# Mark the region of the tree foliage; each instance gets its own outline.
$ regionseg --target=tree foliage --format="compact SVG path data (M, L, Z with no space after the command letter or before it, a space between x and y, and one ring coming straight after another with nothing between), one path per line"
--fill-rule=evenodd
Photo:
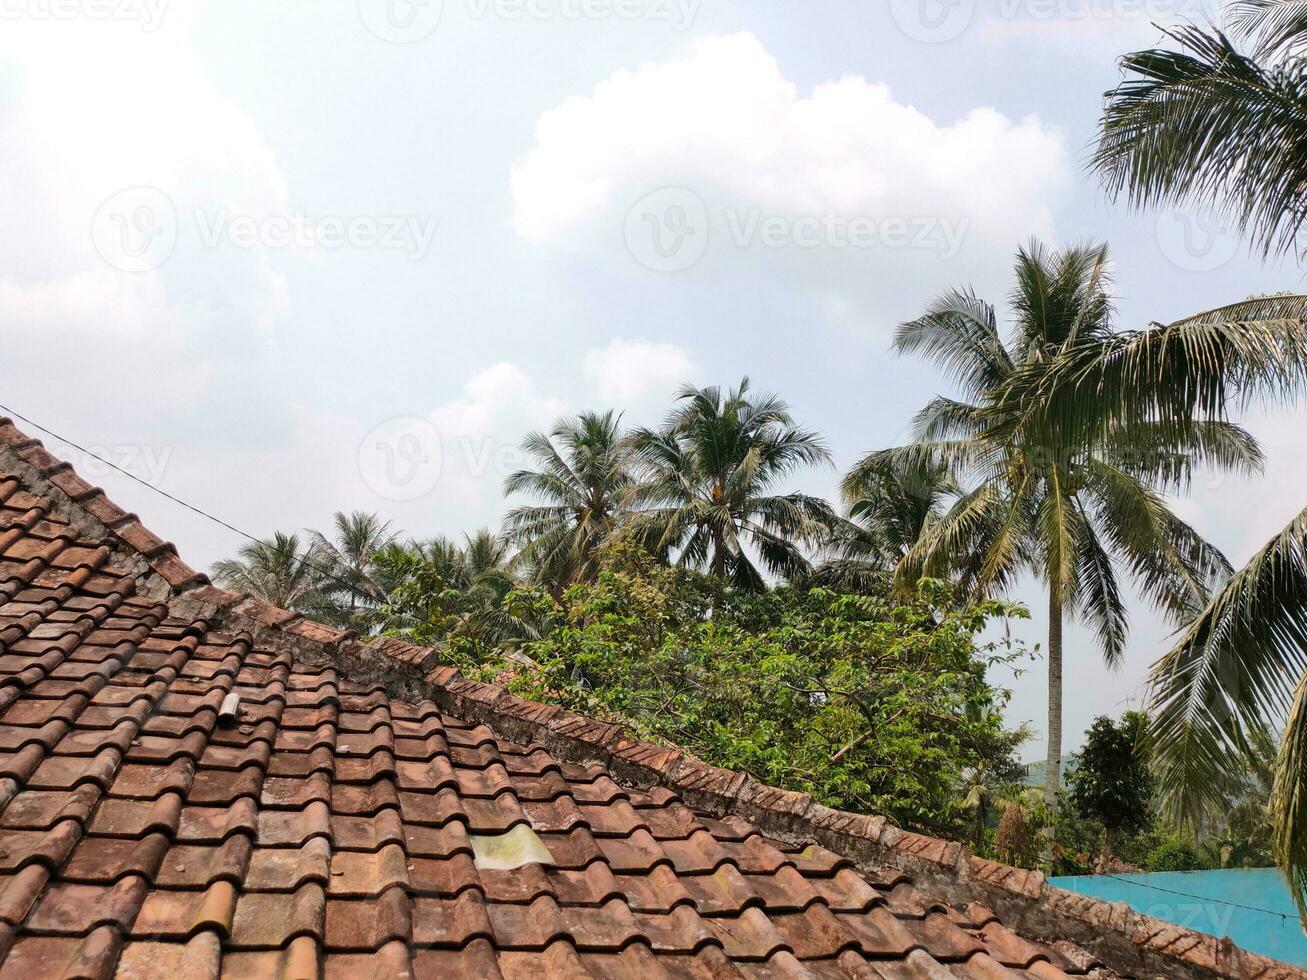
M1143 830L1153 821L1152 803L1153 785L1144 743L1148 717L1138 712L1129 712L1118 725L1105 715L1097 717L1086 734L1085 744L1077 756L1077 765L1070 777L1070 800L1080 815L1095 821L1103 828L1102 862L1105 866L1111 856L1113 842L1119 833Z
M965 828L964 771L1010 755L1014 746L997 715L1006 695L985 682L986 666L1021 655L1019 651L977 645L977 635L993 617L1022 614L1018 608L994 601L955 611L947 586L926 582L918 596L903 600L788 588L761 593L735 588L689 570L662 567L629 538L615 545L596 582L571 587L559 603L559 628L523 648L533 665L510 664L512 688L521 694L627 722L644 736L682 747L721 766L748 771L759 779L809 793L831 805L884 814L920 827Z

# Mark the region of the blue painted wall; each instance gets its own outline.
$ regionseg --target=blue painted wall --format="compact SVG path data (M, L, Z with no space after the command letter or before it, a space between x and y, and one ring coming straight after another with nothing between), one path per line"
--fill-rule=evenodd
M1229 935L1241 948L1307 968L1307 942L1288 885L1277 869L1237 869L1193 872L1173 872L1110 876L1051 877L1050 883L1067 890L1113 902L1124 902L1136 911L1219 937Z

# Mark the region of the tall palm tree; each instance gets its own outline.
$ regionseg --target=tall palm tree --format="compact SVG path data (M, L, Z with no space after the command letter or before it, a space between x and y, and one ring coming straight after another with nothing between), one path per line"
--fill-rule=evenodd
M516 471L505 480L505 494L529 494L544 503L520 506L510 511L505 520L505 538L520 548L518 564L532 568L535 578L558 593L575 582L592 580L597 573L601 546L610 537L622 515L634 484L630 469L630 447L621 432L620 416L611 411L560 420L549 435L537 431L528 435L522 446L534 460L537 468Z
M1105 245L1052 250L1035 243L1018 251L1010 307L1015 321L1009 341L1001 339L993 307L967 289L946 293L919 318L898 327L895 349L929 356L962 388L963 398L935 397L916 417L917 442L870 455L851 475L889 468L945 467L965 489L944 515L930 524L899 565L898 579L910 586L920 574L953 575L970 594L982 595L1009 589L1023 572L1040 579L1048 594L1048 710L1044 800L1055 807L1061 777L1063 629L1067 617L1079 615L1093 630L1108 665L1115 666L1123 655L1129 620L1118 577L1124 568L1147 597L1178 625L1203 608L1213 585L1230 570L1223 557L1167 508L1162 492L1186 486L1194 467L1207 462L1253 472L1262 462L1252 437L1229 421L1064 425L1054 416L1033 411L1028 401L1014 402L1007 390L1038 367L1082 349L1097 351L1115 338Z
M868 457L848 472L841 484L841 494L849 516L834 526L828 548L832 555L815 569L810 583L856 593L878 592L929 527L937 523L961 490L947 466L920 460L907 469L897 468L887 460Z
M1240 777L1264 725L1283 726L1273 800L1276 857L1291 879L1302 908L1307 889L1307 509L1237 571L1185 627L1174 647L1153 666L1153 762L1165 808L1171 816L1193 820L1221 815L1229 805L1225 788ZM1102 429L1223 424L1229 410L1257 400L1282 400L1307 392L1307 296L1273 296L1241 302L1166 325L1120 334L1097 348L1071 349L1050 362L1024 367L1005 390L1002 412L1027 424L1059 425L1086 436Z
M1298 249L1297 239L1307 217L1307 64L1302 56L1307 35L1307 7L1299 0L1241 0L1227 7L1227 31L1190 25L1164 32L1180 50L1153 49L1127 54L1120 62L1126 77L1107 97L1094 164L1113 196L1123 192L1135 206L1199 204L1233 220L1265 254Z
M1094 162L1110 190L1137 206L1194 202L1231 217L1265 254L1302 253L1299 238L1307 210L1307 6L1299 0L1241 0L1229 6L1228 33L1191 26L1170 33L1181 49L1128 53L1121 62L1128 77L1108 96ZM1304 509L1233 577L1154 668L1155 755L1163 798L1172 814L1196 819L1225 807L1221 790L1252 755L1263 725L1283 726L1272 798L1275 852L1307 922L1307 514ZM1090 399L1120 418L1216 418L1255 399L1286 400L1307 390L1307 296L1285 295L1247 301L1122 339L1114 349L1027 379L1022 396L1053 391L1056 412L1083 421Z
M319 531L311 532L312 551L315 562L324 572L323 591L336 605L329 618L344 626L359 627L361 611L373 609L382 590L374 577L374 557L394 539L389 523L370 513L356 511L348 514L339 511L333 516L334 537L329 539Z
M776 493L777 485L801 467L831 462L830 454L819 436L797 426L786 403L773 395L752 396L747 377L734 389L683 387L678 394L679 403L659 430L643 428L633 433L633 443L643 471L639 497L644 506L636 522L659 555L676 551L680 565L707 569L716 579L750 591L765 588L763 570L776 575L799 577L811 570L803 547L817 543L836 519L827 502L799 492ZM750 551L761 560L761 570Z
M309 548L303 547L299 535L276 532L272 538L248 543L239 549L238 558L222 560L214 563L211 570L215 581L224 587L249 594L255 598L275 606L308 614L317 614L322 608L322 577Z

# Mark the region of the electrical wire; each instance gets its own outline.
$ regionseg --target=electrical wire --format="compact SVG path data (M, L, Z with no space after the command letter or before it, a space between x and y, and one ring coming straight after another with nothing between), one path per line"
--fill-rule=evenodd
M1222 905L1232 908L1275 916L1285 921L1297 917L1283 912L1216 899L1184 892L1108 873L1098 873L1093 877L1104 877L1133 886L1140 887L1194 900L1199 902Z
M261 539L153 484L122 467L6 405L0 404L0 410L83 454L100 462L132 480L190 511L256 544L265 544ZM385 605L388 600L341 578L334 573L310 561L306 554L297 560L298 567L307 567L343 588L361 595L379 605Z

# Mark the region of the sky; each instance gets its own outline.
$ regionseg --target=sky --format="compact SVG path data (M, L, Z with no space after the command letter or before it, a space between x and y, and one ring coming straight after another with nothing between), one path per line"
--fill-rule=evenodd
M522 465L521 436L578 410L619 408L630 423L656 423L683 382L733 384L742 377L787 399L800 423L826 436L836 465L795 475L794 487L833 496L840 474L865 452L906 441L913 412L948 384L930 365L892 355L892 331L946 289L968 285L1003 309L1014 250L1033 237L1054 246L1103 239L1111 246L1120 327L1143 327L1267 291L1303 288L1296 264L1260 261L1232 231L1200 211L1133 212L1108 198L1085 166L1104 92L1118 81L1117 56L1160 40L1159 25L1220 16L1213 0L748 0L280 0L0 0L0 402L161 489L253 535L328 525L335 510L374 510L416 538L499 524L503 476ZM1204 478L1174 506L1239 564L1303 506L1302 411L1290 405L1249 417L1269 456L1262 479ZM1165 648L1170 629L1135 596L1126 662L1112 673L1079 627L1068 630L1065 727L1071 748L1095 715L1139 705L1148 666ZM235 552L244 540L49 436L44 441L201 568ZM1032 722L1037 757L1045 709L1042 661L994 678L1013 688L1009 722ZM1013 632L1033 646L1045 630L1042 593L1028 581L1014 592L1034 613Z

